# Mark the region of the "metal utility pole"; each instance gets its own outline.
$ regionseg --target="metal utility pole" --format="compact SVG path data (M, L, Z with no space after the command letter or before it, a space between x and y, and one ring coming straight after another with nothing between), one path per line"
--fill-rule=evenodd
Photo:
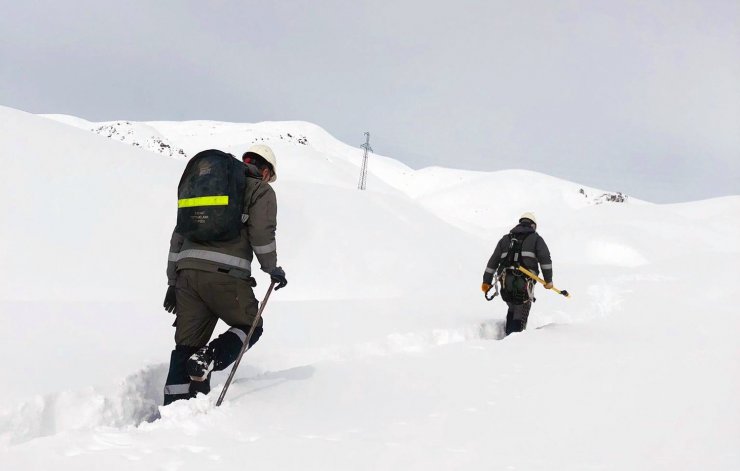
M363 163L362 161L361 173L359 182L358 187L359 190L365 190L366 188L367 173L368 155L368 151L373 152L369 142L370 136L369 132L365 132L364 134L366 137L366 142L360 147L364 149Z

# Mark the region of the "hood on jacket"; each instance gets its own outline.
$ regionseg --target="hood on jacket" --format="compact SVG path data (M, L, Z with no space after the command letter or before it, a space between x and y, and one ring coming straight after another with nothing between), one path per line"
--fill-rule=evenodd
M533 228L532 228L530 224L521 223L516 226L510 230L510 233L518 236L521 235L528 235L536 232L537 231Z
M244 164L247 169L247 177L256 178L261 180L262 179L262 175L259 169L256 165L252 164Z

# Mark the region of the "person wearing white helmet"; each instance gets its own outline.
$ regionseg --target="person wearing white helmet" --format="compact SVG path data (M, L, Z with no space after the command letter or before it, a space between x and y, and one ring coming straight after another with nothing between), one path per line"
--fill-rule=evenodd
M242 161L248 166L254 166L257 170L259 177L264 181L271 183L275 182L277 178L277 165L275 156L272 150L269 146L261 144L254 144L242 156Z
M515 266L521 266L538 275L540 266L546 283L545 288L549 289L553 287L552 280L553 276L551 256L547 245L542 237L536 232L537 220L533 212L525 212L520 217L517 225L507 234L501 238L488 262L483 275L482 291L486 293L491 289L495 277L501 286L501 296L508 306L505 333L520 332L525 329L532 303L534 299L533 292L534 287L533 280L517 270Z
M226 156L224 162L229 162L232 177L224 182L238 181L235 187L242 203L235 219L228 219L234 226L236 236L232 238L201 239L190 237L185 229L176 227L171 239L167 270L168 288L163 305L166 311L176 314L175 347L171 354L170 367L164 390L164 405L210 391L211 372L222 370L234 362L248 338L250 349L263 333L263 319L257 317L258 304L252 288L257 285L251 265L255 258L262 270L269 275L277 290L287 285L286 273L277 263L276 232L277 205L275 192L270 183L276 181L276 159L271 149L265 145L254 145L245 152L242 159L243 165L233 155L214 150L202 152L209 157ZM214 180L218 172L211 166L193 165L191 174L208 175ZM219 319L231 327L215 339L210 338ZM200 217L204 226L216 220L222 212ZM228 206L228 197L219 204ZM189 200L204 200L209 198L190 198Z

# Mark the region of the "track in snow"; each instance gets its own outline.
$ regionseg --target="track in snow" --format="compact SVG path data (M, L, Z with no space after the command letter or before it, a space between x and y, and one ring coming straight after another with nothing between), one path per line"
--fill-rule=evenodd
M83 389L36 396L0 413L0 444L15 445L37 438L52 436L63 432L104 427L121 428L136 427L143 423L154 421L160 417L159 407L162 403L162 389L167 373L168 364L162 363L148 366L126 377L117 384L104 387L87 387ZM479 340L501 340L504 336L504 322L499 320L488 320L479 324L450 329L433 329L425 331L389 334L382 340L323 350L313 362L341 359L416 353L449 344ZM236 379L235 384L243 384L256 381L260 384L257 388L237 393L232 400L267 387L274 387L286 381L310 379L316 366L303 364L277 371L266 371ZM215 384L212 391L218 392L223 384Z

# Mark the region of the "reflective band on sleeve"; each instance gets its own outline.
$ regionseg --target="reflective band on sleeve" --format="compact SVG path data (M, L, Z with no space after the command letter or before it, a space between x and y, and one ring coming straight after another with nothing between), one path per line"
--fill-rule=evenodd
M168 256L168 262L174 262L178 261L178 257L180 255L177 253L170 252Z
M543 264L545 265L541 265L541 267L543 270L548 269L552 269L552 264Z
M485 270L486 274L487 273L493 274L494 273L494 269L490 268L487 267Z
M244 343L246 339L246 333L240 329L236 328L237 327L232 327L227 331L233 333L238 336L241 342Z
M223 206L228 205L229 199L228 195L223 196L208 196L192 198L180 199L178 201L178 208L196 207L203 206Z
M164 390L164 395L176 395L189 394L190 390L190 384L189 383L185 384L165 385Z
M177 259L174 261L180 261L187 258L193 258L211 261L214 262L239 268L246 271L250 271L250 261L245 259L217 252L195 249L188 249L177 254Z
M255 254L264 254L272 252L276 250L276 242L274 241L271 243L266 245L260 246L253 246L253 250Z
M527 257L536 258L536 257L535 253L528 251L522 251L521 253L523 257Z
M500 257L501 258L505 258L508 254L508 252L503 252Z

